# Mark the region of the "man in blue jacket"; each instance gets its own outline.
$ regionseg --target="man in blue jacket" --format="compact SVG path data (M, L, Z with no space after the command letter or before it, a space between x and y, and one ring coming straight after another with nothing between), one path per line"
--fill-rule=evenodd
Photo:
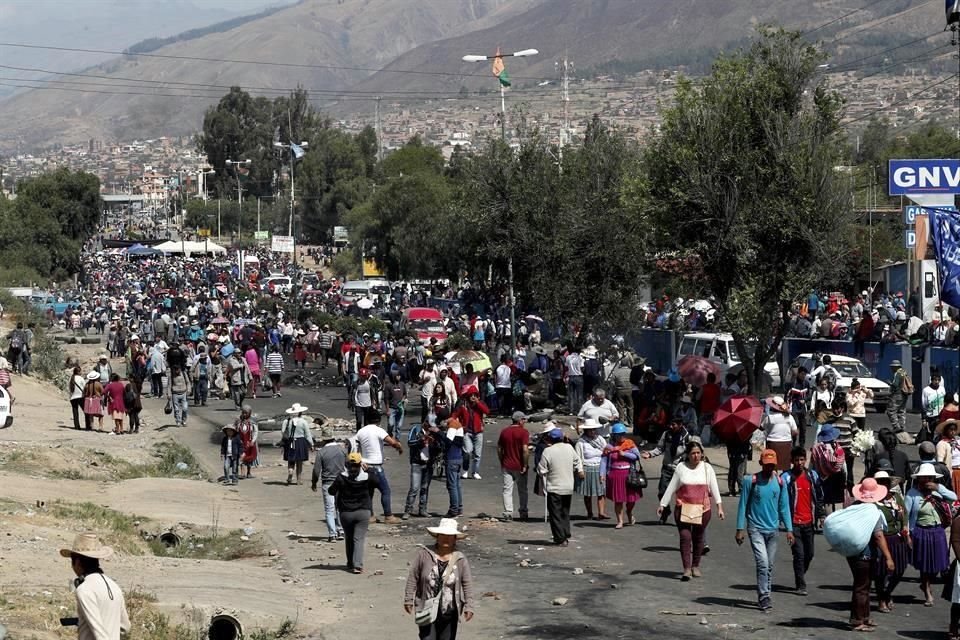
M776 473L777 455L773 449L765 449L761 455L762 471L758 474L744 476L737 518L736 542L740 546L749 535L756 566L758 603L760 610L766 613L772 609L771 595L773 580L773 569L777 547L777 538L781 522L785 529L787 542L791 545L795 543L788 498L788 491L782 478Z
M815 470L806 468L807 455L805 450L801 445L793 448L791 453L792 467L781 475L787 490L795 543L791 546L796 589L798 595L807 596L805 577L814 556L815 525L822 500L822 486L819 476Z

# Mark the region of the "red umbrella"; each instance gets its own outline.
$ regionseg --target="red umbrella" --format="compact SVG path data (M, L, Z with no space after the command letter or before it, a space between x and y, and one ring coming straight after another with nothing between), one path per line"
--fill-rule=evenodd
M714 415L713 431L717 438L724 442L746 442L760 425L763 414L763 408L759 400L749 395L735 395L723 403L716 411Z
M680 359L677 366L677 370L684 382L701 388L706 383L708 374L713 373L719 380L720 374L720 369L718 364L707 358L695 355L687 355Z

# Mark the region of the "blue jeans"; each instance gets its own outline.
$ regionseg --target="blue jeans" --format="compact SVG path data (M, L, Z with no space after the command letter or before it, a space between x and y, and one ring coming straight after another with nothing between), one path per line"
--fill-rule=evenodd
M584 381L583 376L570 376L568 380L567 391L568 409L571 414L576 415L579 411L584 401Z
M224 456L223 460L224 480L225 483L237 483L238 473L239 456Z
M403 406L399 407L390 407L388 414L388 426L387 431L390 436L400 440L405 411Z
M433 469L432 464L410 464L410 485L406 499L404 509L404 513L413 513L414 507L414 503L418 498L419 493L418 513L426 515L430 483L432 479Z
M483 437L483 433L474 433L470 432L465 434L464 441L464 453L467 457L464 461L463 466L469 473L473 474L478 473L482 455Z
M195 404L201 404L205 405L207 402L209 391L209 380L205 378L200 378L195 383L195 389L194 400Z
M391 498L391 491L387 477L383 469L382 465L368 465L367 472L377 477L379 487L381 495L381 503L385 517L389 517L392 515Z
M462 460L447 460L445 468L446 474L446 481L450 504L449 513L453 515L460 515L463 511L461 486L460 475L462 464Z
M773 570L777 548L778 531L761 531L753 529L747 530L756 565L758 601L762 604L765 600L769 601L772 590L773 578Z
M325 518L326 524L328 531L328 537L335 537L342 533L343 529L339 521L339 515L336 509L336 497L327 493L333 482L326 482L321 484L321 489L324 502Z
M172 405L175 421L178 426L183 424L187 421L188 415L188 402L186 393L174 393L171 395L172 399Z

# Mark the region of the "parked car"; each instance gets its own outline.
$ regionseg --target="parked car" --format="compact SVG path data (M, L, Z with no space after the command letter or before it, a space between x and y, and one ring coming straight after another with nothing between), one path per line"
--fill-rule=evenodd
M728 333L687 333L681 337L677 358L678 362L683 356L694 355L705 357L715 362L719 365L721 376L718 382L722 382L727 372L741 365L741 359L737 351L732 335ZM775 353L764 366L764 371L769 377L769 381L763 381L771 387L766 391L771 391L781 387L781 376L780 369Z
M837 371L838 375L836 391L839 394L844 394L849 390L851 382L855 378L859 380L862 386L873 391L874 399L865 401L867 406L871 406L879 412L884 412L889 401L890 392L888 383L875 377L870 369L859 360L848 356L831 354L831 364ZM804 353L795 358L791 364L787 376L787 383L791 384L795 377L797 369L801 366L811 373L816 369L817 364L813 353Z
M264 281L263 286L266 291L272 295L277 296L281 296L290 295L292 288L292 279L288 276L284 276L270 276Z

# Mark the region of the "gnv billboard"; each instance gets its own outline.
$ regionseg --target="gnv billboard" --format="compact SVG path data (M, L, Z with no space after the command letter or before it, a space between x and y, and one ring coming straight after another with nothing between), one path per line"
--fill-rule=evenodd
M930 194L960 194L960 160L952 159L925 159L923 160L889 160L889 195Z

